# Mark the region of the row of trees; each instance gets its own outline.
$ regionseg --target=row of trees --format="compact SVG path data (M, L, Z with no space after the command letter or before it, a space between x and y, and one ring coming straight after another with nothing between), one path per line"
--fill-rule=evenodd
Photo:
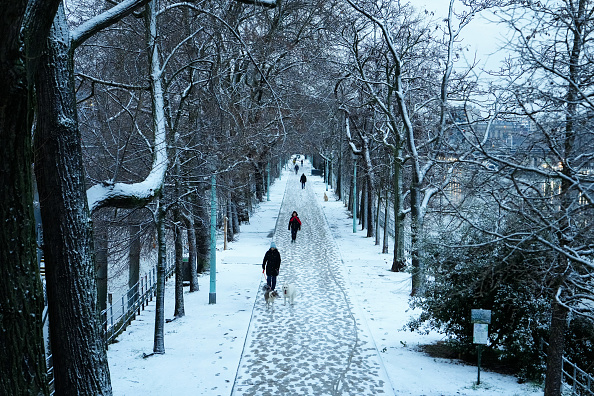
M592 114L590 39L593 7L590 1L571 1L451 2L449 16L436 25L408 6L386 2L348 2L362 16L342 30L343 48L349 59L334 92L348 120L343 125L351 150L335 145L336 150L341 150L344 168L349 167L348 150L359 156L365 179L360 217L371 236L378 211L372 209L386 192L377 192L378 184L390 193L394 210L395 236L393 271L402 268L408 257L412 274L412 294L426 311L423 319L456 337L469 331L459 329L463 323L470 323L470 308L492 308L503 322L513 312L534 313L535 324L546 328L549 340L545 395L559 394L562 379L561 362L569 317L579 316L592 323L592 238L593 136L589 121ZM471 67L463 67L459 37L464 28L479 13L489 9L512 34L506 47L510 55L498 71L490 73L488 85L477 78ZM522 143L511 146L497 140L496 123L503 121L527 124L524 135L513 132ZM514 289L514 303L497 304L502 299L493 297L506 290ZM495 348L507 343L499 338L512 333L508 328L491 335ZM531 310L529 304L545 301L548 322L543 323L540 308ZM495 249L486 260L468 253L482 249L483 253ZM410 251L405 251L401 238L410 234ZM456 277L457 271L474 274L476 278ZM464 295L467 288L472 291L464 298L455 299L450 293ZM542 332L531 333L533 346ZM518 306L529 294L536 299ZM446 317L455 310L461 317Z
M3 355L0 394L28 388L26 393L47 394L41 330L42 291L35 256L31 187L34 162L44 227L48 301L57 392L66 393L110 394L109 374L98 313L104 306L116 241L131 286L137 282L141 252L156 250L159 278L154 353L164 353L162 296L168 235L173 235L176 264L180 270L184 240L188 245L192 270L205 265L210 243L210 182L216 176L219 214L231 219L231 239L256 202L264 198L267 171L274 177L290 153L315 153L318 167L327 166L336 190L359 215L363 228L380 243L380 216L384 225L383 252L388 253L387 228L394 237L392 271L411 270L413 295L424 301L429 320L439 326L449 323L431 302L449 286L484 292L479 275L474 288L439 276L460 270L450 263L461 260L467 274L481 274L523 271L520 296L538 295L552 314L546 393L559 394L565 324L569 312L589 316L592 263L591 187L592 153L589 38L592 6L589 1L451 1L448 18L441 20L399 2L312 0L197 1L191 2L126 0L115 5L89 0L67 9L60 3L29 0L2 11L13 24L2 27L2 90L0 122L3 167L0 209L5 226L0 233L0 255L4 265L0 301ZM477 14L491 8L516 34L507 45L511 55L487 87L462 60L461 34ZM531 122L532 134L522 147L512 151L494 144L492 122L520 117ZM177 270L175 317L184 314L181 271ZM506 252L469 264L476 246ZM352 154L357 158L360 178L354 191ZM501 294L504 281L487 283Z
M158 15L168 10L155 2L141 1L124 1L102 13L100 3L91 4L94 16L88 19L81 15L74 27L67 24L64 6L61 2L22 2L3 9L3 20L9 22L3 35L5 86L2 109L2 136L8 143L3 151L2 182L7 188L2 196L3 219L6 223L1 240L4 274L1 300L3 368L2 394L48 394L41 324L43 297L35 251L31 170L34 163L45 235L44 251L46 266L47 292L56 392L62 394L111 394L107 361L97 306L93 238L90 213L98 214L103 207L138 208L153 202L153 213L159 248L159 291L162 291L165 249L164 220L171 203L163 201L166 176L169 169L173 124L167 124L165 73L167 63L160 48ZM148 92L148 105L138 106L136 110L149 112L147 129L135 123L136 131L146 138L150 159L147 167L132 172L136 179L104 172L99 182L88 188L81 146L85 133L78 121L77 94L82 92L75 78L74 67L75 49L93 40L93 35L140 9L136 17L145 24L145 43L143 47L148 75L140 91ZM116 168L123 169L132 163L123 149L116 158ZM163 353L162 330L156 325L155 352ZM275 2L257 1L258 6L273 7ZM32 157L32 127L34 125L35 162ZM142 153L136 152L137 164L142 164Z

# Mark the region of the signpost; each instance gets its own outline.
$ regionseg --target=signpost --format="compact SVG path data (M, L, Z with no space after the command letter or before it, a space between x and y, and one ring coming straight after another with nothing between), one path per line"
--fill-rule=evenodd
M477 385L480 385L480 373L481 361L482 345L486 345L488 342L488 326L491 322L491 310L477 309L471 309L471 321L474 325L473 334L473 343L477 345L478 365Z

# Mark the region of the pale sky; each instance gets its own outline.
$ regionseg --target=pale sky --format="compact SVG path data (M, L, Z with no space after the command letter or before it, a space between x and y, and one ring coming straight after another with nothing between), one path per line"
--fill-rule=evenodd
M485 17L492 19L492 15L486 14L483 16L478 15L462 32L462 45L466 44L470 46L470 50L465 53L470 62L475 54L480 61L478 66L488 69L497 69L500 61L504 58L504 52L499 49L503 44L504 38L504 27L489 21ZM448 14L449 0L416 0L411 2L415 8L421 10L426 9L430 11L434 11L436 16L444 19ZM460 11L463 7L459 1L454 2L454 9Z

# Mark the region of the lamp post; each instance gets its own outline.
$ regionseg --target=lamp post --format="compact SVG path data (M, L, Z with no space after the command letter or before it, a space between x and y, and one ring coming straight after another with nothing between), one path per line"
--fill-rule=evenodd
M216 176L214 170L211 177L211 205L210 244L210 283L209 304L216 304Z
M353 154L354 165L353 178L353 233L357 233L357 200L358 196L357 191L357 159L356 155Z

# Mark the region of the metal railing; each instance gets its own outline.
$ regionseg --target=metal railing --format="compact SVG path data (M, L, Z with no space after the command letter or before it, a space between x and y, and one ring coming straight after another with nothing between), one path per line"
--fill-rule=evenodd
M118 335L122 333L135 317L141 313L156 294L156 267L140 278L139 282L132 287L123 295L119 298L109 303L106 309L101 312L101 318L105 336L106 346L108 346ZM174 273L175 265L171 263L166 269L166 280L170 278Z
M564 356L562 361L563 389L563 395L571 393L571 395L582 396L594 396L594 376L586 372L570 361ZM546 348L549 344L545 341L541 340L543 348L543 353L546 357Z
M106 343L106 347L119 335L124 332L126 328L136 316L140 314L152 300L156 295L156 266L140 279L138 283L128 290L126 294L118 298L118 302L117 306L109 302L106 309L101 312L101 316L105 339ZM54 372L52 354L46 355L46 364L48 381L50 388L50 395L55 395L54 382ZM168 262L165 277L166 282L175 272L175 262ZM47 304L44 310L44 325L47 318ZM44 296L46 287L44 282Z

